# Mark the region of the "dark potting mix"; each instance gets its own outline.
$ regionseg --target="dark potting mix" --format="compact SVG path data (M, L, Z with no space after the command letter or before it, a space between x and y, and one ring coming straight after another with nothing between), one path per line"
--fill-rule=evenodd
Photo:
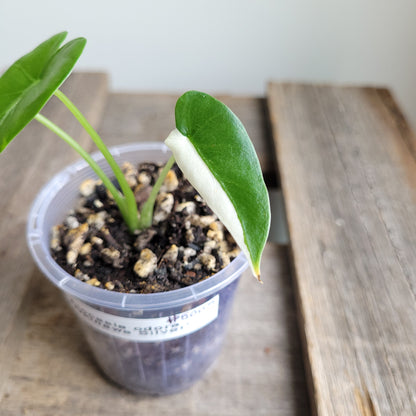
M199 282L218 272L237 256L240 250L229 233L193 187L183 176L175 164L170 171L157 197L154 210L153 224L150 228L134 234L130 233L121 216L112 196L98 179L87 179L80 185L80 198L76 207L68 214L63 223L53 227L50 245L53 258L66 271L80 280L94 286L126 293L155 293L181 288ZM139 210L147 198L162 166L154 163L141 163L137 168L126 161L122 166L123 172L135 195Z

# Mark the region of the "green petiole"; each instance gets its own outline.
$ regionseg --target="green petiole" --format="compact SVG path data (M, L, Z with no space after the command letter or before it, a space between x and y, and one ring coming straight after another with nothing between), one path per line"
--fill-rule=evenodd
M99 135L83 115L64 93L58 89L54 94L72 113L89 135L105 158L115 175L123 193L129 205L136 206L134 195L125 179L122 171L118 164L115 161L113 157Z
M175 161L174 157L172 155L165 165L156 182L152 188L151 192L146 202L143 204L139 221L139 229L144 229L150 227L152 223L154 206L157 195L169 171L173 165Z
M71 112L92 139L102 154L111 168L120 186L124 198L124 202L126 213L123 217L131 232L133 232L139 228L139 219L136 201L134 194L128 184L120 167L115 161L113 157L99 135L79 110L61 90L57 89L54 94ZM120 205L116 198L115 199L120 208L121 213L122 211Z

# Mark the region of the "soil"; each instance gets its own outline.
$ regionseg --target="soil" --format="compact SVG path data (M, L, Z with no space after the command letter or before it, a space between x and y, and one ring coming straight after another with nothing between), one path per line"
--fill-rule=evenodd
M169 173L158 195L154 212L153 225L144 231L131 234L124 223L112 197L99 180L88 179L81 184L79 202L62 223L53 227L50 245L52 254L57 263L69 273L88 284L114 291L133 293L153 293L177 289L199 282L216 273L224 267L238 255L239 249L226 229L175 165ZM136 167L126 162L122 167L125 176L135 195L138 206L142 206L158 176L161 166L153 163L143 163Z

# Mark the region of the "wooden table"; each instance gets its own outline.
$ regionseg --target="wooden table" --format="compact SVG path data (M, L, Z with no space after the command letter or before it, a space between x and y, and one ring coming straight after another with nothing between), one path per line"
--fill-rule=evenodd
M241 118L254 142L268 185L282 184L291 244L284 246L271 242L266 247L262 268L265 284L260 286L246 273L239 287L224 349L215 366L206 377L189 390L177 395L158 398L138 397L121 389L105 379L94 364L76 321L57 290L37 270L26 248L25 223L31 201L47 178L78 157L64 143L35 122L31 123L0 157L0 210L2 214L0 250L0 415L6 415L176 415L409 415L416 414L416 310L415 306L416 188L415 141L390 95L384 89L320 87L309 85L271 84L266 98L219 96ZM74 73L62 88L79 106L109 145L138 141L162 141L174 126L173 110L177 95L109 93L106 75ZM94 150L90 141L65 109L52 100L42 111L76 138L89 150Z

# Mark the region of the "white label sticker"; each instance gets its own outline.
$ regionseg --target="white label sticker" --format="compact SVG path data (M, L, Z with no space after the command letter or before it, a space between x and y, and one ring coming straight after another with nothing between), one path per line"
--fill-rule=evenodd
M215 320L218 316L219 300L219 295L216 295L208 301L190 310L169 316L157 318L135 318L121 317L97 310L74 298L68 298L71 304L78 317L94 328L110 335L133 341L144 342L154 342L170 340L190 334L204 327Z

